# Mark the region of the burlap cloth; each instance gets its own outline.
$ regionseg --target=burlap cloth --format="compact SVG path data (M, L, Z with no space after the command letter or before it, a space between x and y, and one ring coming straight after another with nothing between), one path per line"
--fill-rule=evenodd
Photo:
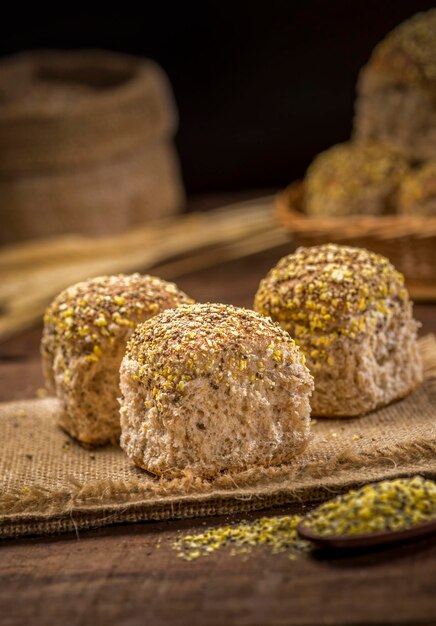
M291 502L320 499L361 483L414 473L436 478L436 339L429 335L419 341L425 365L425 382L417 391L404 400L360 418L335 420L319 420L313 425L311 442L305 453L291 465L269 468L256 468L233 474L223 474L212 481L201 480L187 473L183 479L157 479L134 467L121 450L115 447L87 450L70 440L56 425L57 400L50 398L0 404L0 538L84 529L117 523L199 516L248 511Z

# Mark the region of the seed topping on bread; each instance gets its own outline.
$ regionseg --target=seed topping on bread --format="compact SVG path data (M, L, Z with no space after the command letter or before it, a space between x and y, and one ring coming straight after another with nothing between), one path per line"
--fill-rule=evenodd
M368 189L380 189L379 194L387 196L382 202L387 205L389 201L389 196L409 170L406 160L396 152L389 148L376 142L367 142L357 143L347 142L334 146L318 155L308 169L305 180L305 199L307 212L312 215L322 215L326 214L343 215L356 212L355 203L357 198L368 193ZM335 202L334 211L331 202Z
M138 326L129 341L125 358L136 361L141 365L136 378L141 382L154 380L153 394L155 398L163 393L177 395L183 394L186 384L196 378L207 377L211 386L213 390L232 380L248 380L249 385L264 377L268 361L273 361L275 368L288 368L295 364L304 364L304 356L289 335L270 319L261 317L253 311L222 304L182 305L173 310L168 310ZM265 341L265 356L256 357L256 369L252 370L253 356L248 352L251 341L255 337ZM244 336L251 340L244 343Z
M436 216L436 158L427 162L420 167L414 170L403 180L398 193L398 205L400 213L412 215L423 215Z
M53 353L57 345L61 345L67 356L84 354L86 361L90 363L99 361L106 346L112 344L117 336L124 333L127 327L132 328L147 315L153 315L163 308L179 302L189 303L193 301L177 288L175 284L166 282L154 277L137 274L129 275L104 276L81 282L63 291L45 312L44 321L48 338L44 345Z
M424 86L436 85L436 9L420 13L396 27L375 49L370 63L373 68L378 69L397 82Z
M295 253L282 258L261 283L255 299L255 310L276 320L300 343L310 346L309 355L314 362L323 357L328 358L327 348L335 341L343 337L355 339L368 330L374 331L399 303L405 302L408 298L404 283L404 278L390 263L386 258L363 249L327 244L319 247L299 248Z

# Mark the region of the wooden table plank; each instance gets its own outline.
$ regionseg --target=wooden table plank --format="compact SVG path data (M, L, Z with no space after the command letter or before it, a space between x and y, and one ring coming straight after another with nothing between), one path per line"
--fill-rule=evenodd
M436 576L436 540L427 540L382 551L350 555L340 558L336 555L310 556L291 561L284 555L273 556L262 548L247 560L221 552L189 563L177 558L171 546L179 531L229 521L224 517L205 520L200 519L119 526L80 533L79 539L73 534L52 537L4 541L0 543L0 626L15 626L23 624L119 624L125 626L140 624L205 626L235 624L242 626L295 624L302 625L336 624L343 625L376 624L436 624L435 580ZM250 306L259 280L279 257L288 251L288 245L278 250L192 274L179 280L179 286L200 301L215 300ZM0 345L0 399L31 397L42 383L38 351L40 329L36 329ZM416 317L423 322L422 332L436 332L436 305L416 306ZM247 516L252 517L277 512L302 511L301 507L289 506Z
M26 539L19 541L4 541L1 546L0 624L100 623L133 624L215 625L222 624L254 625L281 624L434 624L436 612L434 592L434 579L436 572L436 541L425 541L388 550L344 557L325 555L306 557L291 562L286 555L271 556L266 549L260 549L245 559L220 552L194 562L186 562L176 556L171 546L178 530L205 528L200 520L151 523L91 531L81 534L80 542L72 535L42 539ZM213 524L228 522L226 518L213 519Z

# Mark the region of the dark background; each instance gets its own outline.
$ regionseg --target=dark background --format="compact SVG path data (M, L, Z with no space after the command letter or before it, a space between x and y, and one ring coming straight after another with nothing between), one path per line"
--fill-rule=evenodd
M395 0L339 1L331 0L206 2L200 3L187 2L131 5L131 9L110 14L106 9L99 14L70 14L63 6L58 15L21 16L15 23L3 18L0 28L0 55L36 48L67 48L98 47L152 57L162 65L170 77L180 112L180 127L177 140L187 190L190 194L251 188L277 188L302 175L314 155L332 144L346 139L350 134L353 111L354 88L359 69L367 60L375 44L394 26L415 13L432 7L432 2Z

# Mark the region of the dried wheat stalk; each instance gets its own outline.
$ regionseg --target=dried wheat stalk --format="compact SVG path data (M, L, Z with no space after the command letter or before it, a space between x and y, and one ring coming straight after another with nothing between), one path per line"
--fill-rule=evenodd
M56 294L67 286L90 276L123 272L143 271L153 268L154 273L170 278L231 259L239 258L283 244L290 238L281 227L277 225L271 210L272 202L270 197L261 200L237 204L205 213L195 213L177 218L172 218L152 227L142 227L120 235L96 239L72 235L7 247L0 251L0 341L34 324L40 319L45 307Z

